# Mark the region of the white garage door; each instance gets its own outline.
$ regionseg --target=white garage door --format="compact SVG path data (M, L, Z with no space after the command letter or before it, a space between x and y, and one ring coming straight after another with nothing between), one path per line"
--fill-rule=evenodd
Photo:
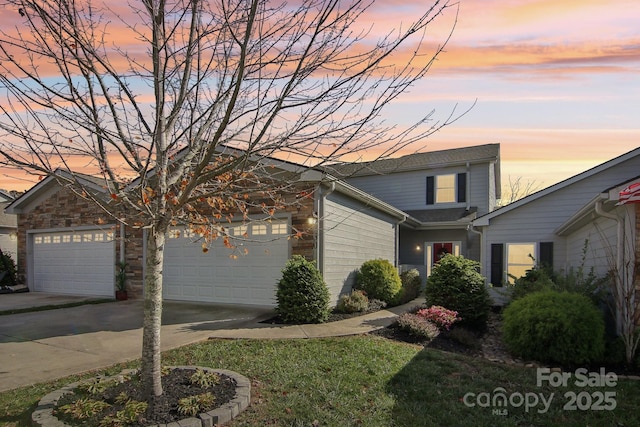
M225 247L221 239L215 240L209 247L207 252L203 251L202 242L198 237L179 229L171 230L166 241L164 263L163 292L166 299L174 300L263 305L275 305L275 291L283 268L289 257L288 224L285 220L248 224L250 225L232 224L231 234L244 240L231 242L238 247L234 250Z
M115 248L113 232L103 230L84 230L61 232L35 233L31 236L32 240L33 255L31 263L30 288L36 291L64 294L114 297Z

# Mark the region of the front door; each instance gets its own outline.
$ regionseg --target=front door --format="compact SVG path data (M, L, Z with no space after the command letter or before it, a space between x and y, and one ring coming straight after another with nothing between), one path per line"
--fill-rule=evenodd
M427 276L429 276L434 266L447 254L460 255L461 246L461 242L457 241L451 241L449 242L425 242L425 259Z

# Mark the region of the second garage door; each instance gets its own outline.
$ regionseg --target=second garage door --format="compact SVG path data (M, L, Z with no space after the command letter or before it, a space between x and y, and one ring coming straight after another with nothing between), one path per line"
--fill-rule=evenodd
M260 305L275 305L275 291L283 268L289 257L289 243L287 237L289 233L288 222L283 220L248 224L234 224L230 227L232 235L242 240L232 242L238 247L234 250L225 247L220 238L209 246L207 252L203 251L202 240L181 229L170 230L165 249L163 284L164 299L175 300Z

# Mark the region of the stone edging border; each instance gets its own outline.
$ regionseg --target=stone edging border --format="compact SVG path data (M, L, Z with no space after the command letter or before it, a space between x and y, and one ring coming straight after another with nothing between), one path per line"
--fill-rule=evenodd
M232 400L211 411L200 414L196 417L187 418L180 421L161 425L168 427L212 427L229 422L249 406L251 385L249 380L244 376L232 371L223 369L215 369L197 366L171 366L172 369L189 369L193 370L200 369L205 371L218 373L233 378L236 382L236 395ZM79 385L92 379L86 380L69 384L62 388L49 393L40 400L36 409L32 414L32 426L49 427L65 427L69 426L53 415L53 411L59 399L66 394L71 393ZM117 378L137 371L130 369L123 371L119 374L108 378Z

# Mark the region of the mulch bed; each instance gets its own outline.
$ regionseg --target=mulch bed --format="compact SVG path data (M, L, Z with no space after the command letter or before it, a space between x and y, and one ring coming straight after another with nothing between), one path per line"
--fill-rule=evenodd
M165 424L189 418L178 413L178 401L183 398L209 392L215 397L213 406L202 411L207 412L216 408L228 402L234 398L236 393L236 383L234 379L222 374L218 374L220 381L212 387L204 388L196 384L192 384L190 380L195 371L191 369L181 369L177 368L162 376L163 395L155 399L152 412L149 408L143 418L139 419L138 423L132 425L145 426L159 424ZM144 401L138 380L132 379L109 388L104 392L90 398L112 403L111 407L95 416L94 419L85 420L84 425L98 425L102 419L109 415L113 416L118 411L123 409L124 405L113 403L116 397L123 391L131 400ZM70 394L61 398L57 406L60 407L77 399L76 395ZM58 412L55 417L71 424L73 420L66 415Z

